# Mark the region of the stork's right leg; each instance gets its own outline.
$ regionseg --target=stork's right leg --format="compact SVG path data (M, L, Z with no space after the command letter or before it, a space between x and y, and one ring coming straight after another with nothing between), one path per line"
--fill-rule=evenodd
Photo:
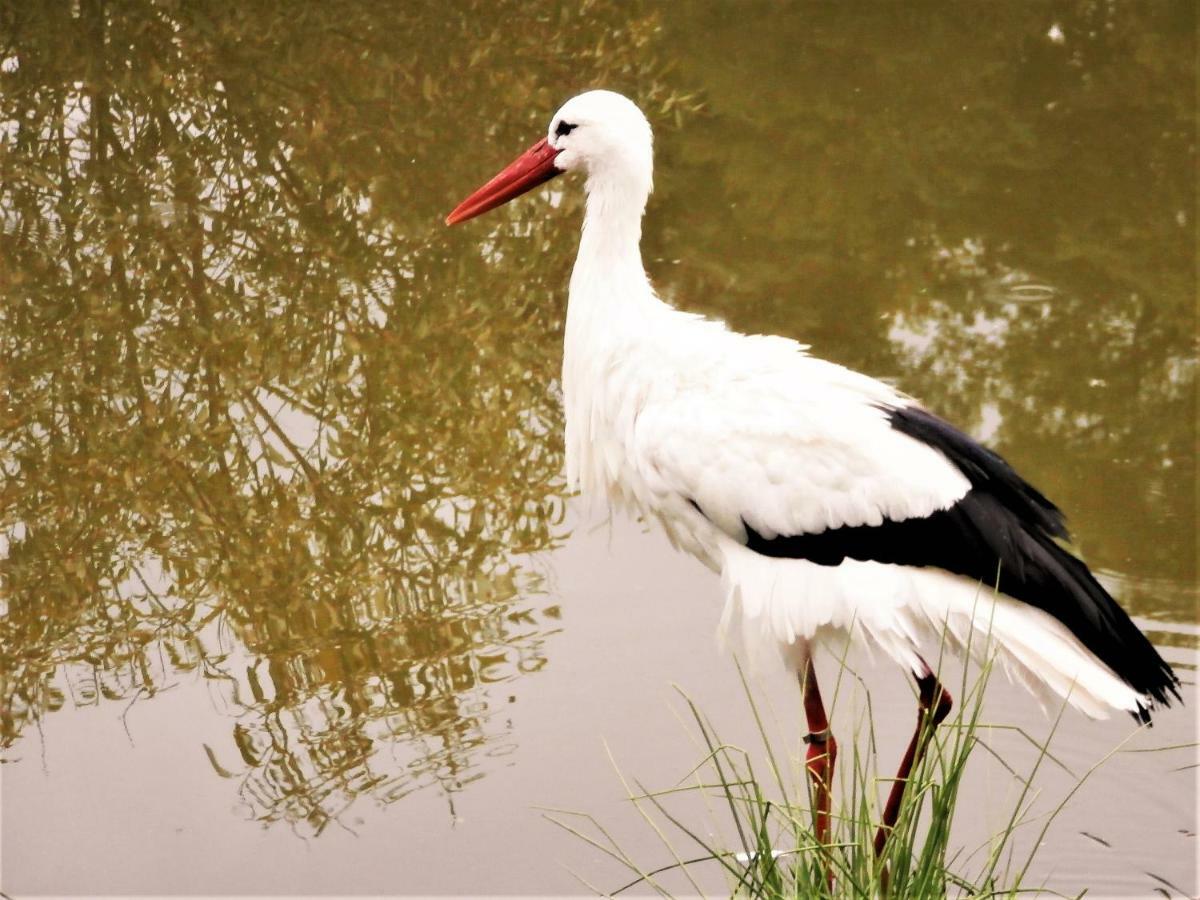
M884 812L882 823L876 834L874 848L877 857L882 854L888 837L896 823L906 786L913 769L918 765L933 735L933 731L949 714L952 708L952 697L939 681L927 664L922 660L925 672L921 674L913 673L918 685L919 705L916 729L909 744L893 783Z
M812 660L809 656L799 674L804 706L809 732L803 740L807 744L806 759L806 768L812 784L812 806L815 812L815 834L821 844L829 843L830 793L837 751L837 744L831 733L818 686Z

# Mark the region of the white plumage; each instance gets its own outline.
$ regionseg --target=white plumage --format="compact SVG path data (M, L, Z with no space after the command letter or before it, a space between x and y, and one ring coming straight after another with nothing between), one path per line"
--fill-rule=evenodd
M943 637L952 648L997 649L1009 674L1045 702L1060 696L1090 716L1104 716L1111 707L1137 713L1162 697L1137 690L1092 651L1055 615L932 563L908 565L847 556L836 564L760 553L774 539L843 534L862 540L866 528L928 519L961 503L974 486L971 465L953 461L942 448L897 429L890 416L916 404L884 383L808 355L804 346L786 338L737 334L715 321L677 310L658 299L643 269L639 247L642 217L652 183L651 128L633 102L609 91L592 91L569 100L555 115L545 139L451 213L450 223L476 216L564 170L586 173L587 206L577 261L571 278L563 369L568 479L585 493L604 495L616 506L657 518L673 541L721 574L726 596L723 623L737 622L752 647L774 646L801 672L814 645L849 637L881 651L919 676L929 674L920 654L936 652ZM1056 557L1050 566L1072 567ZM1029 489L1054 514L1053 506Z
M606 495L615 506L656 517L673 541L721 573L726 596L723 623L737 619L752 653L772 644L799 669L808 642L836 639L840 632L869 643L909 670L920 671L919 653L936 654L944 623L952 648L998 646L1007 671L1045 702L1055 693L1091 716L1104 716L1108 707L1134 711L1140 697L1095 658L1054 617L1007 597L994 604L992 591L973 581L936 570L848 560L836 566L762 556L746 548L744 522L766 537L921 517L950 506L967 492L970 483L941 453L891 428L879 405L908 405L913 402L882 382L808 355L805 346L783 337L738 335L716 321L678 311L658 299L645 274L637 247L650 180L648 172L626 173L617 166L649 164L648 154L601 161L577 148L576 154L590 160L587 209L577 262L571 279L563 372L568 480L585 493ZM592 91L567 102L554 121L621 124L642 114L625 97ZM580 128L566 138L576 142L588 134ZM646 191L625 189L625 177ZM626 129L635 136L643 130L634 122Z

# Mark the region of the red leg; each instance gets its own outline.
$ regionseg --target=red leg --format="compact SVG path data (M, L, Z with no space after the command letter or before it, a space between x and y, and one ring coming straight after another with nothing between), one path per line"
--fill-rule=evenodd
M907 782L913 768L921 759L936 727L947 717L952 707L952 697L927 668L926 674L916 678L919 689L919 705L917 726L902 760L886 804L882 823L875 837L874 849L877 856L881 854L888 836L896 823Z
M807 745L806 758L806 767L812 786L812 805L815 812L815 829L817 840L823 844L829 842L830 792L837 752L837 744L830 731L811 659L810 657L799 675L809 734L803 739Z

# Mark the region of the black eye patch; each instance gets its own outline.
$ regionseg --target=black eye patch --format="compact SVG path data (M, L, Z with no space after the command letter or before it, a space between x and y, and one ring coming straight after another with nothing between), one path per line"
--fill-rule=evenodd
M566 136L577 127L577 125L568 123L564 121L560 121L555 130L556 136Z

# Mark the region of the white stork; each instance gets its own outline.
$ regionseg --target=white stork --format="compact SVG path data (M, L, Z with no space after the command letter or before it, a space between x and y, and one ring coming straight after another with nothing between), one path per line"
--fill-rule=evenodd
M586 215L569 291L562 381L566 416L567 473L570 484L657 519L674 542L720 573L725 591L724 624L737 617L749 641L779 648L799 677L809 731L806 766L814 785L817 837L828 840L829 787L837 753L811 663L813 647L849 637L881 649L915 676L919 690L918 724L890 794L874 845L878 854L895 822L907 777L952 701L920 653L944 639L954 649L995 647L1007 673L1045 703L1057 695L1093 718L1117 708L1148 722L1151 709L1179 696L1175 673L1079 559L1058 544L1068 537L1060 511L998 456L883 382L808 355L804 346L788 338L735 333L720 322L673 309L656 295L644 270L639 248L643 213L652 187L652 135L649 123L633 101L599 89L572 98L552 117L547 135L459 205L445 220L451 225L481 214L566 171L585 173Z

